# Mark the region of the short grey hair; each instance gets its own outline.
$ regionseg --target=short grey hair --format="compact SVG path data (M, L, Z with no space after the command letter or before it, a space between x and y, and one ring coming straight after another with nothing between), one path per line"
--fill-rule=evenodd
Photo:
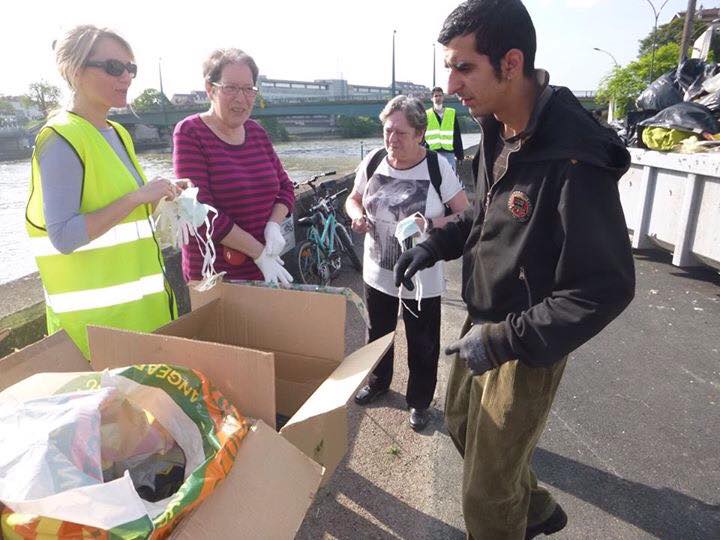
M205 80L210 83L215 83L219 81L225 66L231 64L242 64L247 66L251 70L253 81L253 85L257 83L259 71L257 66L253 58L242 50L235 48L229 48L225 49L217 49L210 54L203 64L203 76Z
M398 111L402 112L410 125L419 132L423 132L427 127L427 115L424 107L422 103L419 99L412 97L403 95L399 95L391 99L384 107L379 116L380 121L384 124L388 117L392 114Z

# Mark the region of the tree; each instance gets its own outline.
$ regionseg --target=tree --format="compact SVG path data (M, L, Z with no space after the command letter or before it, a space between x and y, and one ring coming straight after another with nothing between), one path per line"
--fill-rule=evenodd
M638 96L648 85L648 79L650 74L652 54L651 50L623 67L615 67L611 73L602 80L596 94L597 101L601 103L607 103L611 101L615 103L616 116L621 117L629 110L633 108L634 101ZM679 51L679 44L672 42L657 48L655 54L654 72L659 75L676 68Z
M52 110L58 107L61 90L56 86L51 84L44 80L29 84L29 93L24 96L24 100L27 104L36 106L46 118Z
M285 126L280 123L276 117L262 117L257 119L257 120L267 132L273 142L282 142L290 140L289 134Z
M374 136L379 135L382 131L382 127L378 119L365 116L344 116L342 115L337 117L336 124L340 131L341 137L346 138L352 138Z
M163 104L168 109L174 107L165 95L155 88L147 88L136 98L132 102L132 108L138 111L157 110L162 108Z
M657 27L657 33L656 50L661 46L670 43L675 43L679 46L682 40L682 36L684 23L684 18L676 17L667 23ZM653 37L653 30L646 37L640 40L640 44L638 56L642 56L652 51ZM694 19L692 29L690 33L691 39L690 47L692 43L698 37L707 26L702 20Z

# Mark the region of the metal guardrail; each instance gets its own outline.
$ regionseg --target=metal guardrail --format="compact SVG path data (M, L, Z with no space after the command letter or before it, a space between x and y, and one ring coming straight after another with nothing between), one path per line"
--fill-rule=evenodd
M702 263L720 270L720 234L718 209L720 205L720 162L717 155L665 153L630 148L632 167L619 181L620 196L628 227L632 232L632 247L639 248L659 246L673 253L673 264L680 267L693 266Z

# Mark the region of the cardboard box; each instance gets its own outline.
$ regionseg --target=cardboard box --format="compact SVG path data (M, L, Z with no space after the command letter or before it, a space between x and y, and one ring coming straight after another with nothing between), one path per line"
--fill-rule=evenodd
M341 295L222 283L202 294L190 288L192 311L150 334L97 327L88 327L92 364L95 369L123 366L140 361L147 363L169 362L202 369L211 381L224 379L226 394L242 413L274 427L277 413L290 418L280 430L280 434L325 469L323 483L327 481L347 450L347 403L392 343L393 334L389 334L344 358L345 338L346 298ZM229 363L238 364L239 376L229 380L225 368Z
M322 479L323 468L311 460L262 421L258 421L242 441L236 460L229 475L194 512L182 520L170 538L175 539L208 539L227 538L230 530L232 538L293 538L300 526ZM90 371L91 367L67 335L61 331L0 360L0 391L36 372L75 372ZM224 377L217 379L216 385L224 392L229 392L224 382L242 375L238 365L228 362Z
M347 450L347 402L392 343L392 333L343 359L346 300L340 295L272 289L222 283L206 293L192 293L193 311L151 334L99 327L88 327L92 368L96 370L138 363L173 363L201 370L246 416L258 419L257 424L245 438L230 475L195 512L181 522L172 538L225 538L231 530L234 538L294 538L321 482L327 480ZM0 360L0 390L34 373L46 371L88 371L88 364L63 331ZM278 433L274 430L276 413L291 417Z

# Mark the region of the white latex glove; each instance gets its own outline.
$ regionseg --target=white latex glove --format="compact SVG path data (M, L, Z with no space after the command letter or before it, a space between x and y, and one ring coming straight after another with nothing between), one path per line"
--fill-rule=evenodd
M265 248L269 255L274 256L279 256L281 253L286 243L285 239L282 235L282 231L280 225L273 221L268 221L264 229L265 244Z
M258 258L254 259L255 264L259 267L264 277L265 282L270 283L279 283L287 285L293 281L292 275L283 267L284 263L278 255L270 255L268 252L268 247L267 244Z

